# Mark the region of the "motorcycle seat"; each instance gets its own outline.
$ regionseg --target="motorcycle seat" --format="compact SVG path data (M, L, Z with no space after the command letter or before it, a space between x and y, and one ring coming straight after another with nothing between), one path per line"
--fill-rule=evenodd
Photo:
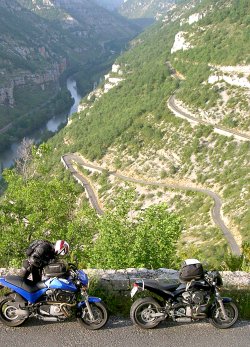
M176 290L179 286L180 285L179 283L173 284L167 284L159 283L159 281L155 280L144 280L144 282L146 286L155 288L159 289L163 291L167 291L172 292Z
M43 282L39 282L34 284L33 281L26 279L24 279L16 275L9 275L4 278L6 282L7 282L20 288L30 293L32 293L47 287L45 283Z

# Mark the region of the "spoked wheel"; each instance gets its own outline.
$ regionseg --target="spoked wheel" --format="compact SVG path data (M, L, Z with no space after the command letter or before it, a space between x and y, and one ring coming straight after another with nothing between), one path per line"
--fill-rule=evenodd
M231 327L237 321L238 317L238 308L233 302L223 303L227 317L226 319L224 318L220 307L215 307L212 311L210 320L209 320L211 324L220 329L225 329Z
M133 323L144 329L150 329L155 327L162 321L162 317L157 316L156 314L160 312L161 307L159 303L154 299L150 297L146 298L142 298L135 301L131 307L130 313L130 317Z
M11 298L7 298L0 302L0 318L3 323L8 326L15 327L22 325L28 318L20 318L17 313L16 311L17 309L17 305L13 299Z
M89 312L87 307L82 308L81 316L78 320L84 327L90 330L96 330L101 328L107 323L108 319L108 313L105 305L101 302L96 302L98 303L88 303L90 304L93 315L93 319L91 319Z

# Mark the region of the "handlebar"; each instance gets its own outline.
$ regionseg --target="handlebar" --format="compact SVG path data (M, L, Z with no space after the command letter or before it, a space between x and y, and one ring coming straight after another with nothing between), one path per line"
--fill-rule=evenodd
M78 270L77 266L73 263L68 263L69 268L73 270L74 271Z

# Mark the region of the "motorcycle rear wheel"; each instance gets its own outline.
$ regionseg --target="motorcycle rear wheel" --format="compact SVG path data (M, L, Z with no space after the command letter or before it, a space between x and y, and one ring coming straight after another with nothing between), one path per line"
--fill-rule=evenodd
M15 300L11 298L6 298L0 302L0 318L3 323L8 326L12 327L16 327L21 325L29 318L19 318L17 314L15 312L17 308L15 305Z
M135 301L131 307L130 312L130 317L133 323L133 324L137 325L141 328L146 329L150 329L154 328L159 325L159 323L163 320L158 317L153 317L152 315L159 312L159 311L161 307L160 305L154 298L150 297L145 297L147 298L141 298Z
M97 330L101 328L107 323L108 319L108 312L106 306L103 302L99 302L95 303L89 303L91 307L94 318L94 320L92 320L89 314L87 307L83 307L82 310L81 315L78 319L79 323L87 329L92 330Z
M224 303L225 310L228 317L226 321L223 317L220 307L215 307L213 308L211 313L211 317L209 320L211 324L217 328L221 329L225 329L230 327L235 324L238 318L238 309L236 305L232 302L227 302L229 303Z

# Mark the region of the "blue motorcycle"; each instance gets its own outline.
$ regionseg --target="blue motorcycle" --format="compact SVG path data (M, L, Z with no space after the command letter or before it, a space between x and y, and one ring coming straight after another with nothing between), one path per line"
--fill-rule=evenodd
M23 279L16 275L9 275L5 277L0 277L0 289L7 288L11 290L0 303L0 319L6 326L17 327L24 323L28 318L33 317L44 321L57 322L76 317L80 324L88 329L95 330L102 328L106 323L108 319L108 315L106 307L100 298L88 295L88 275L82 270L78 270L74 264L64 264L57 262L49 265L44 269L44 280L35 284L31 281L27 279Z

